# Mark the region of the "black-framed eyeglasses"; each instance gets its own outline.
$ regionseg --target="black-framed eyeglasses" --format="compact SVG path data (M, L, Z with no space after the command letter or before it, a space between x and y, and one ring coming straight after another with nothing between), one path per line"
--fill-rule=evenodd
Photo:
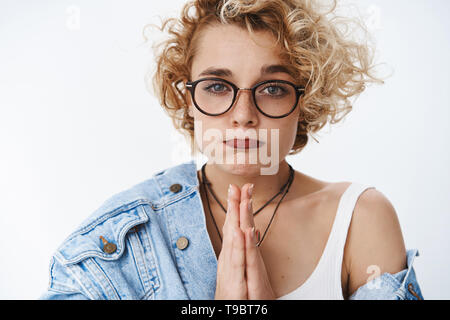
M298 103L300 97L304 92L304 87L296 85L288 81L282 80L267 80L256 84L250 88L240 88L231 82L220 78L203 78L195 81L186 83L186 87L190 91L194 105L201 112L206 115L213 116L219 116L229 111L233 106L237 98L239 90L247 90L251 91L254 103L259 112L268 117L273 118L282 118L287 116L294 111Z

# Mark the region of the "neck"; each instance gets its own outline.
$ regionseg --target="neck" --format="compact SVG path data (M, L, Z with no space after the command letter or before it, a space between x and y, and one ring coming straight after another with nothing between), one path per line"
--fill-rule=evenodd
M211 188L223 206L226 208L227 192L229 184L233 184L241 189L245 184L250 183L254 185L253 193L252 197L253 201L253 205L255 209L263 205L279 192L282 186L287 183L289 176L289 165L284 159L279 164L279 168L276 174L270 175L261 175L259 169L260 168L249 168L248 166L224 167L220 165L207 163L205 167L205 172L206 178L211 184ZM271 202L276 202L281 198L278 196ZM201 169L198 174L201 178Z

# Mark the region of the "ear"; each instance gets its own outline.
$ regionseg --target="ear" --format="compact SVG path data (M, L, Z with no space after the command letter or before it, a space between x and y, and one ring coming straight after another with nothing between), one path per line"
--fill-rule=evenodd
M188 115L193 118L194 116L194 107L190 94L188 93L186 97L186 99L188 110Z
M188 115L193 118L194 116L193 111L193 107L191 103L189 103L188 106Z

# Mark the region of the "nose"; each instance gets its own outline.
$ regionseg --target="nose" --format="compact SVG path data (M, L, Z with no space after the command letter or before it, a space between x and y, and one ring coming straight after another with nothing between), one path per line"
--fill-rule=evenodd
M258 123L258 112L254 104L251 89L247 89L239 89L233 106L231 112L231 119L233 127L237 127L241 126L243 127L256 126Z

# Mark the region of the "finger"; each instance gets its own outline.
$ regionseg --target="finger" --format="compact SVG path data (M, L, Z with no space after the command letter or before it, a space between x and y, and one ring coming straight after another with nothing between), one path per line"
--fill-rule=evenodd
M233 243L232 232L228 231L224 224L223 232L222 245L220 253L219 258L221 264L227 264L231 260L232 248Z
M235 227L237 228L233 228L233 241L231 257L231 265L233 269L233 278L236 283L245 281L246 260L245 243L245 236L239 227Z
M253 213L252 200L251 195L253 187L253 184L246 184L242 189L241 194L240 211L240 226L244 233L248 228L251 228L255 226L253 217Z
M231 184L230 184L228 189L227 200L227 210L224 223L222 227L222 233L223 237L222 241L221 256L223 253L223 260L229 262L231 258L233 240L232 233L232 224L233 224L230 220L233 214L232 213L233 209L231 203L230 205L231 191Z
M222 249L224 252L224 259L225 263L229 262L231 258L233 241L233 228L239 228L239 207L238 200L240 197L240 189L230 183L228 190L227 201L227 211L224 224L222 228L223 239L222 242Z
M259 253L256 245L257 243L256 235L256 231L254 227L250 228L247 228L245 234L245 240L246 262L246 268L251 270L253 268L257 267L259 258L258 255Z
M236 186L232 184L229 185L228 194L228 199L227 197L228 202L227 215L226 220L227 226L231 229L233 229L233 227L239 227L239 214L240 192L241 194L240 189Z
M245 234L246 240L246 272L246 276L247 286L249 294L249 299L272 299L274 296L270 283L263 259L260 252L258 247L256 247L256 233L252 233L252 229L249 228Z

